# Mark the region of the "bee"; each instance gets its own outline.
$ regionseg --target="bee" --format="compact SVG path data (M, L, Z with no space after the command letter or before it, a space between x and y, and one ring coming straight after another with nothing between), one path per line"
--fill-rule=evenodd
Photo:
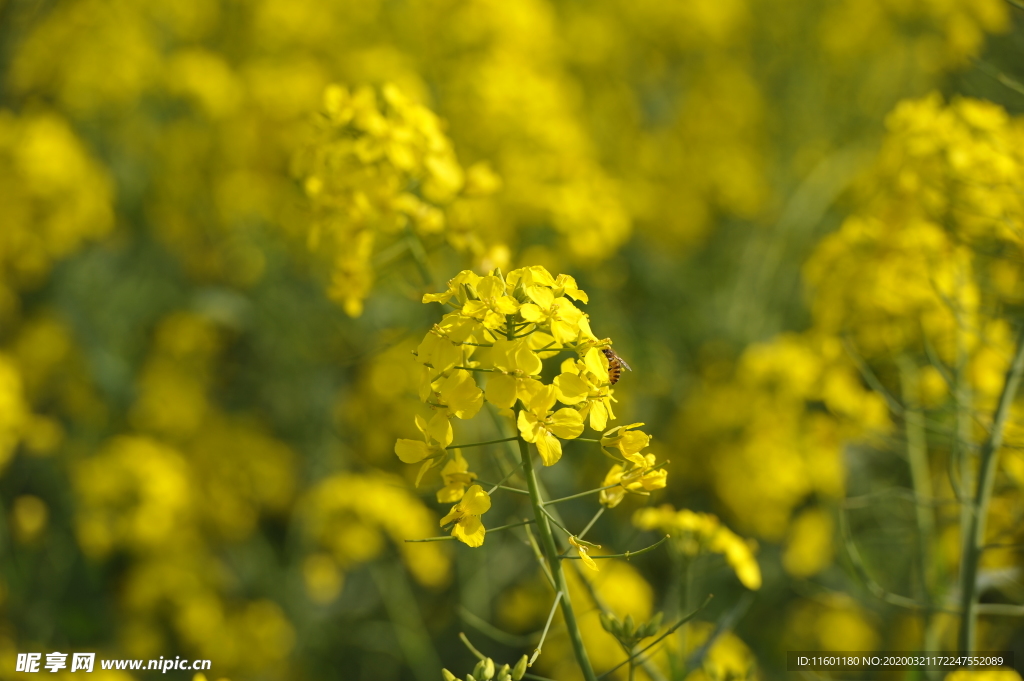
M609 380L612 385L618 382L623 368L630 372L632 370L628 363L615 353L609 346L601 350L608 359L609 367Z

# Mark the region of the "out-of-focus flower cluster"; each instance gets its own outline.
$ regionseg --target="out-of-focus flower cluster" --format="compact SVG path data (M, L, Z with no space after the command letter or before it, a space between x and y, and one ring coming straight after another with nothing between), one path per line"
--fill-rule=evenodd
M591 334L575 282L524 270L519 278L467 275L447 299L455 308L419 345L398 335L413 325L399 299L417 299L435 273L527 263L580 273L607 290L638 287L607 306L637 338L685 356L679 325L645 311L690 270L692 249L711 242L716 264L763 252L789 196L903 97L941 85L944 72L979 55L985 36L1011 26L1004 0L790 2L786 0L599 0L584 6L558 0L368 2L63 0L47 3L0 1L3 96L0 125L0 467L13 548L0 563L0 651L63 635L147 656L179 652L214 658L218 673L281 677L320 673L312 637L367 563L398 557L419 587L442 587L451 573L448 556L431 543L410 552L400 539L426 537L438 519L398 478L377 473L416 417L423 436L399 446L401 458L438 466L437 498L464 539L481 540L488 501L472 450L454 448L484 402L522 413L512 428L535 442L549 464L588 423L614 463L598 497L607 508L667 484L644 432L612 424L615 404L602 342ZM946 428L956 401L948 370L963 359L966 391L979 418L968 439L981 440L1013 346L1003 310L1020 305L1021 125L992 104L934 97L906 101L891 115L880 161L852 196L852 217L817 249L805 272L814 289L812 331L750 346L731 369L709 361L696 381L661 371L688 406L676 431L646 418L693 486L705 485L731 527L783 545L782 564L793 577L817 575L833 561L837 501L848 487L844 448L891 443L905 418L887 409L884 391L922 408L930 433ZM1018 543L1024 435L1014 408L989 526L992 543ZM791 612L787 627L806 634L832 627L869 647L878 640L872 615L849 600ZM600 595L619 616L651 617L654 592L632 566L611 560L597 577ZM366 636L322 646L348 659L396 661L376 649L380 630L366 626ZM958 558L955 512L938 508L939 555L949 570ZM733 650L711 678L749 673L748 650L728 632L714 646ZM592 611L582 623L599 665L620 662ZM321 268L332 268L330 295L359 320L336 319L319 300ZM1014 550L993 549L984 556L988 569L1019 566ZM531 336L501 338L506 313ZM568 641L554 637L549 657L568 660ZM935 493L943 503L955 495L938 475ZM48 571L66 564L80 580ZM334 404L334 424L317 420ZM396 626L407 643L416 627ZM557 679L572 672L551 662ZM729 244L713 244L724 226Z
M677 512L670 504L656 508L648 508L637 511L633 518L634 525L643 530L657 530L670 535L683 555L693 557L705 552L721 554L746 588L755 590L760 588L762 581L760 568L750 545L722 524L716 516L682 509Z
M440 234L458 250L477 257L483 253L484 243L478 233L481 217L472 200L496 191L500 181L486 165L478 163L464 172L436 116L425 107L412 103L393 85L385 85L380 96L367 86L350 93L336 84L325 90L323 114L316 119L317 136L296 158L305 191L312 201L315 217L309 236L311 246L323 245L333 261L331 297L339 301L350 316L359 316L374 279L372 259L383 248L412 250L414 258L426 258L422 242ZM410 237L422 240L411 244Z

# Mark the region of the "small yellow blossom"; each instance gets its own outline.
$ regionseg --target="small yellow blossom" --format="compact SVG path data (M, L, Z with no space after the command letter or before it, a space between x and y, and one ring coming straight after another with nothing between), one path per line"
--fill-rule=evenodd
M526 410L519 412L518 427L523 438L528 442L535 443L544 465L551 466L561 458L562 451L560 439L573 439L582 434L584 427L579 411L569 408L563 408L554 412L550 411L556 400L556 388L544 385L531 400Z
M478 547L483 544L486 531L480 518L481 515L490 509L491 503L489 495L478 485L474 484L467 490L459 503L452 507L451 511L439 522L442 527L454 523L452 530L452 536L471 547Z
M593 545L588 542L583 542L574 536L569 536L569 542L578 552L581 559L586 566L592 570L598 571L599 569L596 563L589 554L589 550L591 547L596 548L600 548L600 545Z
M444 412L438 411L428 423L420 414L415 416L415 424L424 436L424 441L405 439L398 439L395 445L395 454L405 463L417 463L429 457L433 458L442 455L453 438L453 431L449 420Z
M463 498L466 489L477 477L475 473L470 472L468 463L457 449L453 458L445 464L441 472L442 478L445 486L437 492L437 499L439 503L450 503L457 502Z
M655 467L656 461L654 454L648 454L644 456L637 455L642 462L631 461L628 470L621 464L616 464L610 469L603 482L602 487L613 485L618 486L602 490L599 497L602 504L609 508L613 508L619 504L627 493L644 494L659 489L665 488L667 481L667 472L662 468Z
M646 466L645 457L639 453L649 445L651 436L641 431L631 430L644 425L643 423L635 423L610 429L601 436L601 446L606 448L611 447L617 447L624 458L640 466Z

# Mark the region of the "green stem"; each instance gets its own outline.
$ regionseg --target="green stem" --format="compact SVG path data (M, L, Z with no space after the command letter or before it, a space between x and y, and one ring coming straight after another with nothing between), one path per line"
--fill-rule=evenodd
M519 450L540 541L540 547L549 568L555 591L562 594L560 603L565 623L577 662L586 681L597 681L585 648L579 626L573 609L561 563L541 497L537 478L528 444L519 434L518 438ZM515 418L514 423L518 423L519 414L523 409L518 403L515 408ZM512 336L513 319L508 317L509 336Z
M545 501L544 504L546 506L560 503L566 501L586 496L619 486L619 482L614 484L609 485L568 496L552 500Z
M563 595L559 590L553 603L539 641L528 663L531 667L542 652L542 647L548 633L556 611Z
M904 422L907 445L907 452L913 488L916 500L923 503L914 503L918 528L919 578L921 582L921 596L924 603L931 603L928 569L931 564L931 542L934 535L934 521L933 510L929 505L934 499L928 458L927 439L924 418L920 408L919 383L920 379L917 364L910 358L903 354L898 361L900 372L904 411ZM931 614L925 611L925 630L927 630Z
M979 595L977 591L977 574L983 549L987 515L996 476L998 453L1002 443L1005 423L1009 415L1010 405L1016 395L1024 368L1024 326L1018 337L1016 352L1011 366L1007 372L1002 391L994 416L991 430L980 451L980 463L975 496L973 500L970 521L963 547L961 594L962 617L959 640L959 649L969 653L976 649L976 626Z
M440 668L440 660L433 646L431 637L416 601L415 595L404 571L394 561L380 561L370 564L370 573L390 619L398 646L404 658L411 667L417 681L433 681L435 677L433 670Z
M556 590L562 593L561 608L575 656L586 681L597 681L582 640L582 636L572 607L560 561L546 513L539 493L536 473L534 469L528 444L524 439L519 438L520 453L537 527L541 550L547 562ZM522 407L516 407L516 420Z
M666 541L670 537L667 535L654 544L639 550L631 552L629 551L618 554L611 554L595 555L589 556L593 559L626 558L627 560L631 557L643 554L652 551ZM568 559L583 559L579 556L565 555L561 558Z
M405 539L404 542L409 543L418 543L453 540L455 537L448 535L417 539ZM527 520L520 522L514 523L487 529L488 534L498 531L527 525L534 523L534 520Z
M468 448L482 446L511 441L519 439L516 437L509 437L490 441L464 444L449 445L446 449Z

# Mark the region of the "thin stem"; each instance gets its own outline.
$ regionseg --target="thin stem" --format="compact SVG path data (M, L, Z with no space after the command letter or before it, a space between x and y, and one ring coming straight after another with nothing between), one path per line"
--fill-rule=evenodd
M597 493L614 487L618 487L620 483L614 483L616 484L609 485L568 496L552 500L545 501L544 504L546 506L560 503L566 501Z
M504 645L512 647L524 647L529 645L529 637L516 635L503 631L492 625L488 622L474 613L464 606L460 605L458 608L459 615L464 621L474 627L479 631L493 640Z
M488 493L488 495L492 494L498 488L525 494L529 493L525 490L520 490L516 488L506 487L503 484L513 475L519 470L520 466L516 466L505 475L499 482L494 484L492 488ZM483 483L487 485L491 483Z
M653 550L669 539L669 535L667 535L654 544L636 551L628 551L618 554L596 555L590 555L592 559L626 558L627 560L631 557L644 554ZM564 555L559 557L565 559L582 559L581 556Z
M1005 378L1002 392L994 415L992 428L980 451L980 462L976 491L972 506L972 512L963 547L961 594L962 616L958 648L967 652L974 652L976 643L976 623L979 594L977 588L977 573L983 549L986 520L996 476L998 453L1002 442L1005 423L1009 415L1010 405L1017 392L1024 369L1024 326L1019 333L1015 356Z
M584 528L577 536L578 539L583 539L584 537L603 514L605 510L605 506L601 506L592 518Z
M596 681L596 677L590 662L570 599L558 551L548 522L549 516L545 510L540 494L539 485L528 443L519 434L518 438L519 452L530 496L531 503L540 541L540 548L548 565L555 591L562 594L560 603L565 623L577 662L586 681ZM514 319L508 315L507 320L509 328L507 339L512 340ZM522 406L518 404L515 407L515 422L517 422Z
M415 263L425 284L431 289L435 288L434 283L434 278L430 268L428 257L422 243L414 231L411 228L407 230L407 241Z
M418 543L453 540L455 537L448 535L440 536L418 539L405 539L404 543ZM487 532L491 533L503 530L526 525L534 523L534 520L526 520L519 522L505 525L488 529Z
M483 485L492 486L488 493L491 494L498 489L524 495L529 495L529 491L517 488L489 482L478 479L475 481Z
M576 536L566 528L552 516L552 514L548 512L546 508L545 509L542 504L542 510L545 516L555 525L560 529L568 536Z
M540 546L549 566L555 588L562 593L561 607L576 659L586 681L596 681L582 638L575 614L572 608L565 581L551 529L548 523L548 516L543 507L539 492L537 479L531 458L528 442L519 437L520 451L540 540ZM516 419L521 408L517 406Z
M904 354L898 359L904 408L904 423L906 434L908 460L915 497L925 503L916 503L915 507L918 530L919 573L922 600L926 603L931 602L928 568L931 564L931 542L934 535L934 519L933 510L927 505L934 497L931 481L931 475L929 467L927 437L924 420L920 407L919 383L920 379L918 368L915 362ZM925 629L927 630L930 612L925 611Z
M446 449L468 448L482 446L499 443L512 441L518 439L515 437L509 437L505 438L489 441L465 444L461 444L449 445Z
M544 557L539 544L531 531L529 526L525 527L529 545L534 553L535 557L550 585L554 588L555 584L554 579L551 574L550 569Z
M614 672L632 659L638 658L646 652L666 638L682 626L691 620L704 609L713 598L713 594L709 594L703 603L697 608L681 619L657 638L626 660L612 668L602 673L598 678L599 681L608 676Z
M460 632L459 637L462 641L467 647L470 651L475 656L480 660L484 660L486 656L485 656L478 650L474 647L467 637L464 632Z
M559 591L556 595L540 639L533 653L528 662L528 666L532 666L541 653L543 644L545 640L557 609L564 592Z

